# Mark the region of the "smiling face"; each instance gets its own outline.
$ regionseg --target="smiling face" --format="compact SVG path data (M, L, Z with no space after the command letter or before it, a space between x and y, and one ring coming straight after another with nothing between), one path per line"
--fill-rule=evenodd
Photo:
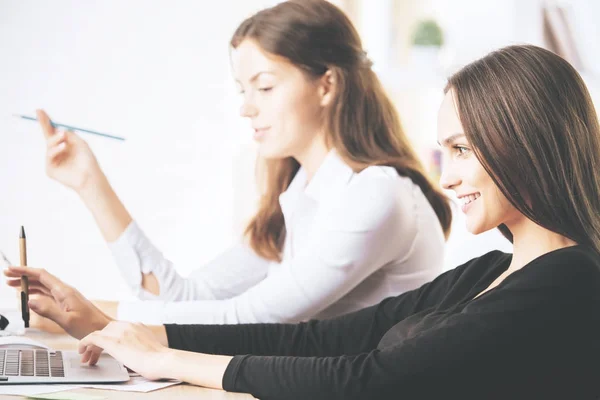
M243 98L243 104L240 111L241 116L251 119L255 139L259 144L259 152L263 157L272 158L298 157L310 151L318 136L322 134L322 109L324 105L324 98L319 79L311 79L297 67L285 59L265 52L254 40L246 39L233 51L232 62L235 78Z
M466 214L467 230L475 235L497 227L502 224L512 225L524 217L504 196L476 157L471 144L467 140L457 112L453 90L449 90L445 96L438 115L438 142L442 145L443 161L442 174L440 182L444 189L453 190L461 202L461 209Z

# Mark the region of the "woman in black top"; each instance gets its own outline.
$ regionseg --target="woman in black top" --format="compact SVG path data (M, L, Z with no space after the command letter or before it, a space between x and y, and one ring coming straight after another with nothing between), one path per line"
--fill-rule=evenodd
M291 324L264 324L229 326L170 325L155 327L111 321L75 290L45 271L31 268L10 267L8 284L17 285L21 274L29 275L32 289L46 295L31 304L33 311L50 318L81 340L80 347L85 362L95 363L101 348L147 378L174 378L202 386L249 393L261 399L314 399L528 398L595 399L600 396L600 186L600 128L590 97L578 73L563 58L535 46L511 46L492 53L469 65L450 78L438 117L438 138L444 153L442 185L461 197L469 231L476 234L498 227L514 244L513 255L494 251L445 273L419 289L383 301L378 305L330 320Z

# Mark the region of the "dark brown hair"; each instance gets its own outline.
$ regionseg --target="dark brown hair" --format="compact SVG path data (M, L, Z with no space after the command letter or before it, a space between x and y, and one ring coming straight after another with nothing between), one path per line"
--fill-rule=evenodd
M518 45L500 49L466 66L449 79L446 91L452 89L456 100L459 116L468 140L473 146L478 159L504 195L518 211L537 224L581 244L589 245L600 252L600 173L600 130L597 115L586 87L578 72L566 61L550 51L531 45ZM512 234L503 224L499 229L512 242Z
M236 48L245 39L255 40L267 53L283 57L302 70L311 79L320 77L328 71L332 72L336 85L335 96L324 117L328 146L332 147L356 172L372 165L385 165L394 167L400 175L408 177L419 186L435 211L445 234L449 233L451 221L451 211L448 200L427 177L422 166L403 131L396 111L371 68L371 64L364 51L359 37L351 22L341 10L325 0L291 0L261 11L246 20L238 27L231 40L231 47ZM285 191L300 166L294 158L267 161L265 192L262 196L258 211L247 227L246 232L251 246L260 256L279 261L285 232L282 212L278 200L280 194Z

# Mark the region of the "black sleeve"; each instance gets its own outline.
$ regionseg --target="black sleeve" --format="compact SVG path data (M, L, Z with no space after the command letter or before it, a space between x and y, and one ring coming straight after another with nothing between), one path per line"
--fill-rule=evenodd
M593 284L582 275L573 287L571 274L536 276L508 285L501 290L488 292L434 326L387 348L366 350L359 354L335 356L295 357L236 356L228 366L223 381L224 390L249 393L262 400L279 399L343 400L362 399L470 398L577 398L600 394L597 373L599 323L598 276L597 270ZM545 393L547 397L526 397L530 393ZM351 329L338 335L354 335Z
M314 320L298 324L254 324L232 325L181 325L169 324L165 325L170 348L210 354L233 355L242 354L296 356L332 356L344 354L357 354L374 349L385 332L402 319L427 308L434 306L442 300L449 290L462 276L466 268L477 261L486 262L499 256L501 252L493 252L446 272L420 288L395 297L387 298L377 305L335 318L321 321Z

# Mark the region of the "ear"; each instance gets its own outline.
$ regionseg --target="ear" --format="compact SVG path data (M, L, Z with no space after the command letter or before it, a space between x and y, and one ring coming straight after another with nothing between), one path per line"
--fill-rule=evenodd
M323 75L320 79L319 86L319 95L321 99L320 104L324 107L328 105L332 102L335 95L336 87L337 87L336 82L337 83L333 72L329 69Z

